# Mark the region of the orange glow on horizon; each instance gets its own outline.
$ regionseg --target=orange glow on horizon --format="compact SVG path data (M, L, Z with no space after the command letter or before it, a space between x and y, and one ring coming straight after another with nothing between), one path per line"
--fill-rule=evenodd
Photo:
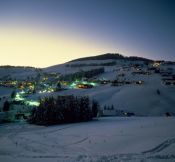
M93 43L92 41L84 41L78 37L74 38L70 36L63 33L57 34L54 35L46 32L31 30L27 30L23 28L4 28L0 27L0 53L1 57L0 61L0 65L12 65L41 67L45 67L63 63L76 58L84 57L92 55L101 54L107 52L108 49L104 50L105 48Z

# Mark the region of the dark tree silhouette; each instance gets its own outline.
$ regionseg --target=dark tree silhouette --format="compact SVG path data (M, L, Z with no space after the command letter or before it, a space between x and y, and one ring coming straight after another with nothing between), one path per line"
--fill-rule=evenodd
M98 103L94 101L91 104L90 98L86 96L80 97L76 97L72 95L70 96L59 96L56 98L51 97L40 100L40 104L39 107L33 109L31 116L29 120L30 123L42 125L48 125L65 123L69 123L87 121L92 120L92 118L96 116L98 111L99 105Z
M12 99L15 98L16 95L16 91L12 91L11 96Z
M3 111L6 112L10 110L10 103L7 101L5 101L3 107Z
M158 88L156 91L159 96L160 94L160 90Z
M92 103L92 115L93 117L97 117L98 111L100 110L100 106L98 102L95 100L93 100Z

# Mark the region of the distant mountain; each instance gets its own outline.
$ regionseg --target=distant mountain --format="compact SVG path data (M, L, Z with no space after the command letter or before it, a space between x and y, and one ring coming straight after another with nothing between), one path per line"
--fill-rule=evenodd
M113 64L113 63L116 64L115 60L116 62L117 60L126 61L141 61L146 62L148 63L153 61L153 60L145 58L133 56L128 57L117 53L105 53L107 54L103 54L95 56L85 57L72 60L63 64L54 65L43 69L43 71L48 72L56 72L61 74L65 74L72 73L79 71L81 67L81 69L86 71L95 68L92 66L103 66Z
M71 62L79 61L94 60L106 60L110 59L117 60L124 60L137 61L141 61L152 62L153 60L145 58L134 56L129 56L131 57L124 56L120 54L116 53L107 53L105 54L94 56L81 58L70 61Z
M28 66L17 66L7 65L4 65L0 66L0 68L7 68L5 69L15 68L28 69L34 69L34 67Z

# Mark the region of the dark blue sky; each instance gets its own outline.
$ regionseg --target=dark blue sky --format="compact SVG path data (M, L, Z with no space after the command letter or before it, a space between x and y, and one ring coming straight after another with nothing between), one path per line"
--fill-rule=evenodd
M32 28L42 28L42 30L46 30L52 33L57 33L61 32L72 35L70 37L78 37L89 42L96 44L100 47L104 47L111 52L119 52L125 55L134 55L156 59L175 60L175 1L173 0L0 0L0 22L5 26L21 25L32 26ZM88 55L94 55L97 53L91 53ZM84 55L82 52L82 58Z

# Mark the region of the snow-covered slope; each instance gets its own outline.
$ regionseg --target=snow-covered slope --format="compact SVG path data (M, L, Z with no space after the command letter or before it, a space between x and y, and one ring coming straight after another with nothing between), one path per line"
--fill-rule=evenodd
M173 162L175 159L175 131L174 127L175 117L166 118L168 117L133 117L129 118L111 117L109 118L101 118L97 121L95 121L84 123L69 124L56 126L47 127L30 125L23 123L3 125L0 126L0 161L5 162L17 162L21 161L30 162L47 162L51 161L56 162L96 162L120 162L118 161L127 162L139 162L143 161L154 162Z
M85 71L90 69L97 68L100 64L107 63L115 62L120 65L126 62L126 63L135 62L149 62L153 61L145 58L137 57L128 57L115 53L116 54L111 53L107 53L105 54L89 57L79 58L71 61L64 64L59 65L55 65L44 69L43 70L47 72L57 72L63 74L65 74L79 71L80 70L85 70ZM84 64L87 66L75 67L67 67L70 65L81 65L79 64ZM96 66L92 66L92 64L96 64ZM89 65L91 66L88 66Z
M80 61L69 62L62 64L56 65L49 67L43 69L43 71L48 72L54 72L58 73L63 74L63 75L77 72L82 70L87 71L93 69L100 68L98 67L102 67L104 66L100 66L100 64L113 62L114 60L108 59L110 60L96 60ZM86 66L75 67L77 66L73 67L71 66L74 65L72 66L77 65L81 65L83 64ZM93 66L93 64L97 64L99 66ZM91 66L88 66L89 65Z
M34 77L38 74L36 69L31 67L15 67L10 66L6 67L0 67L0 78L2 79L6 79L10 78L15 79L26 79L28 77Z

